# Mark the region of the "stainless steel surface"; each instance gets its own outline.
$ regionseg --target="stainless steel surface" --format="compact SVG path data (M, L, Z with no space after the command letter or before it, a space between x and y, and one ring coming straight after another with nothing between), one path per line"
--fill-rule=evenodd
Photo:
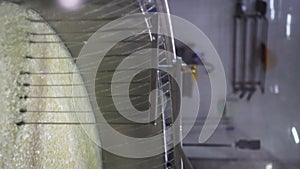
M45 1L21 1L15 2L39 13L44 18L39 20L35 19L27 18L33 26L46 23L50 25L56 33L38 32L28 32L29 39L28 44L33 45L64 44L71 54L75 63L80 51L90 36L100 28L110 22L120 17L135 13L141 13L146 14L152 11L152 15L155 15L155 11L163 12L167 12L167 1L124 0L102 1L86 0L78 10L70 11L60 8L57 4ZM99 100L98 103L102 109L105 118L109 121L111 126L121 133L134 137L148 137L162 132L171 126L164 121L172 119L172 110L177 107L172 107L172 100L175 98L168 98L166 112L163 112L163 117L157 117L156 121L145 124L135 123L124 118L117 111L111 98L111 94L107 92L110 88L111 79L115 71L116 66L125 58L132 53L151 46L168 50L172 52L173 48L172 38L159 35L151 35L151 29L147 23L139 23L143 25L147 24L143 34L132 37L117 44L107 55L104 60L105 64L101 65L96 78L96 85L97 87L96 96ZM167 167L180 168L181 156L174 163L173 150L168 150L168 145L172 145L171 140L180 138L163 136L161 142L158 148L164 149L162 154L153 157L136 159L122 157L99 148L102 153L102 158L103 168L107 169L130 168L144 168L146 164L150 168L165 168ZM131 96L134 97L132 101L138 110L143 110L149 108L148 98L150 90L158 88L171 95L171 83L168 76L162 72L150 71L143 71L131 82L132 86L132 91ZM22 96L19 98L25 100L40 99L62 99L83 98L91 97L90 93L88 96L44 96L28 95ZM94 124L89 122L84 123L64 122L41 122L19 121L16 125L63 125L67 125ZM84 74L86 72L21 72L21 75L32 76L50 76L80 74ZM34 84L26 83L20 84L26 87L46 87L61 86L68 87L86 85L92 82L86 82L83 84ZM158 58L155 62L148 60L154 64L170 65L173 61L166 54L159 52L154 54ZM54 56L48 57L32 56L25 56L25 59L32 60L39 60L43 62L50 60L58 60L71 59ZM20 109L20 112L25 114L30 112L49 113L59 114L60 113L75 113L71 111L61 111L57 112ZM164 28L158 28L169 32L171 28L168 18L161 20L165 26ZM43 37L57 36L61 37L59 41L44 41ZM108 35L120 30L107 30ZM153 99L154 103L160 96L156 95ZM86 111L81 111L78 113L86 113ZM156 40L151 39L155 37ZM133 71L140 71L138 69ZM96 117L96 124L98 122Z

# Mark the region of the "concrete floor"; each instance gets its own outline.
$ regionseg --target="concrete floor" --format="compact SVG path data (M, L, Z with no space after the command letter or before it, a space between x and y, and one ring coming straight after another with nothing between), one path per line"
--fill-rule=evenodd
M269 36L268 49L270 53L271 63L267 73L266 88L266 94L256 93L250 102L243 100L236 99L232 93L230 84L231 80L232 47L233 27L233 19L235 4L236 0L221 1L223 0L190 0L187 4L185 1L173 0L170 4L171 13L187 19L198 27L208 36L218 51L224 66L227 77L228 91L227 116L230 120L222 122L215 133L208 141L210 143L226 143L230 144L239 139L261 139L262 149L258 151L239 150L228 148L185 148L185 151L192 160L196 166L202 166L198 168L224 168L228 169L241 168L267 168L266 165L272 163L274 168L300 168L300 145L295 143L291 131L293 126L300 130L299 97L299 88L300 80L298 74L300 70L299 47L300 32L299 13L300 2L293 0L268 0ZM184 142L189 143L197 143L200 132L210 104L210 86L206 73L199 75L198 82L200 85L201 99L198 123L187 137ZM286 34L287 26L287 18L289 14L292 16L291 29L291 34L289 38ZM233 126L236 129L229 131L225 129L229 126ZM199 72L204 72L202 67ZM188 121L188 111L186 117Z

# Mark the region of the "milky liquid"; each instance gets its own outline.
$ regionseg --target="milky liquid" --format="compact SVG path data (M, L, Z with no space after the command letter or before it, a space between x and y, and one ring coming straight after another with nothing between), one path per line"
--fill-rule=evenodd
M18 126L14 124L22 120L25 122L78 122L78 115L80 115L80 121L95 122L94 118L88 98L69 99L71 98L59 99L55 98L61 96L86 96L87 94L84 86L73 87L63 86L26 87L18 85L19 83L42 84L83 84L82 80L79 74L75 76L72 74L50 75L20 75L20 71L37 72L74 72L77 70L75 65L71 59L55 59L51 60L31 59L24 59L25 56L44 57L71 57L64 45L56 43L50 44L41 44L43 43L31 44L28 43L29 38L35 41L59 41L60 39L56 36L29 36L27 32L44 33L51 33L55 32L45 23L31 23L25 18L42 19L38 14L11 3L0 3L0 100L0 168L39 168L55 169L60 168L64 169L71 168L101 168L101 158L99 147L93 142L96 141L99 145L99 140L96 127L92 125L85 127L92 139L87 136L86 131L79 125L32 125ZM24 95L31 96L50 96L54 98L48 98L20 100L19 97ZM43 111L50 111L54 112L65 111L88 111L91 113L46 113ZM31 111L36 111L22 114L18 110L22 108Z

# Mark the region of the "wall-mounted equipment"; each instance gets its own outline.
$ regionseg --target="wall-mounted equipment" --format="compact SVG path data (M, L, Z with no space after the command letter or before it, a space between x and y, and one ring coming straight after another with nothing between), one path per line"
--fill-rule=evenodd
M233 58L233 71L232 69L233 76L232 82L233 92L239 95L240 99L246 97L249 101L253 95L257 90L261 90L262 93L264 93L265 87L265 78L267 63L267 51L268 29L268 20L266 16L267 10L267 4L265 1L261 0L252 1L238 0L236 7L236 12L234 17Z

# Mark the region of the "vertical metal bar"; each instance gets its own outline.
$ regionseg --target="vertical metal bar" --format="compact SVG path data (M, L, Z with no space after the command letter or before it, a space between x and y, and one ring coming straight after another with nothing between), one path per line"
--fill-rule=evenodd
M181 68L182 62L181 58L176 58L178 59L174 60L175 72L175 77L177 80L176 82L175 79L171 79L171 89L172 111L172 115L173 123L176 119L177 120L179 121L179 125L174 125L173 128L173 138L174 154L174 158L175 168L177 169L181 169L182 167L182 159L181 155L180 150L182 146L182 126L180 114L180 103L182 98L181 93L181 92L175 89L177 88L173 85L177 85L181 90L182 86L182 75Z
M155 93L153 91L152 93L150 97L150 105L151 103L150 110L149 119L155 119L154 121L154 125L157 125L157 119L158 111L157 107L158 103L158 94L156 90ZM151 69L150 87L150 91L152 91L155 89L158 89L158 84L157 86L158 78L158 74L156 69ZM157 57L152 57L151 61L152 67L157 67L158 63L158 59L157 52L154 52L152 55ZM152 46L155 47L156 47L156 45L155 40L153 43L152 41Z
M243 41L242 46L242 61L241 68L242 72L241 81L241 88L242 92L240 96L242 98L243 98L246 92L246 88L245 84L246 78L246 70L247 48L248 43L247 42L248 38L247 40L248 34L248 19L245 15L245 17L243 17L243 30L242 43Z
M261 57L267 57L265 52L266 52L267 48L268 38L268 28L269 26L267 18L263 17L262 26L263 39L262 42L264 46L261 47L265 49L261 49L266 51L261 51L263 52L265 53L262 53L263 56ZM261 92L264 93L265 89L265 81L266 67L267 61L266 59L268 58L260 58L265 60L263 62L261 65L262 65L261 76Z
M237 33L238 27L237 29L238 25L238 22L239 18L237 17L235 17L234 22L233 41L233 54L232 71L232 79L233 77L232 81L233 93L236 93L237 92L236 83L237 82L236 75L237 74L236 70L237 62L236 64L237 60L237 40L238 34L237 36L238 31Z
M247 99L250 100L255 90L257 85L256 82L256 63L257 63L256 60L257 54L256 56L257 46L257 40L258 24L258 20L255 16L253 19L253 23L252 27L253 31L253 34L250 34L250 38L253 37L251 47L249 62L250 69L249 74L249 81L246 82L249 82L249 90L250 88L249 94Z
M164 1L166 8L166 12L168 16L167 22L168 20L168 24L170 27L170 32L171 38L170 36L171 40L172 50L174 59L178 58L177 57L176 54L175 50L176 52L175 45L174 34L172 26L172 21L171 19L170 12L167 0Z

